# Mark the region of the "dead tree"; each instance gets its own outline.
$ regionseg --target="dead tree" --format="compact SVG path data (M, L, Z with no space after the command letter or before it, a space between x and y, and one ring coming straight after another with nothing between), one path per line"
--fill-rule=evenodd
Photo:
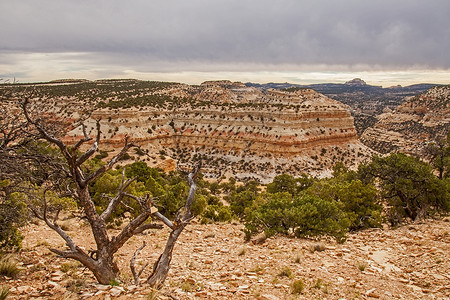
M190 188L184 207L178 212L173 222L157 211L151 215L162 221L165 225L171 229L171 231L168 238L163 252L154 264L152 272L146 281L152 288L161 288L167 277L172 257L173 250L177 240L185 227L189 224L193 217L191 209L197 187L196 182L201 166L201 162L198 162L189 173L181 171L186 175ZM140 271L136 271L135 266L135 260L139 253L146 245L145 242L142 246L136 250L130 262L130 268L136 284L139 284L140 280L139 278L149 263L146 264ZM135 200L139 200L136 196Z
M108 163L89 174L83 171L81 166L95 153L98 147L100 136L100 124L98 120L96 137L88 151L81 152L79 147L88 142L92 142L92 138L87 135L83 125L83 135L74 146L68 146L58 138L49 133L41 122L35 120L30 116L27 107L29 100L25 100L22 105L23 112L27 121L35 127L38 136L59 149L66 162L66 167L60 170L67 174L73 186L70 192L78 201L90 225L97 248L88 253L77 245L72 239L57 223L58 210L54 218L50 218L44 192L43 206L41 210L32 209L36 216L41 219L61 236L68 246L68 250L49 249L62 257L77 260L92 271L99 283L104 284L109 284L118 277L119 269L114 260L114 255L134 233L139 231L139 229L151 214L151 202L148 196L138 200L141 210L139 215L135 218L116 236L109 236L107 229L107 221L125 197L127 197L126 190L133 180L124 178L115 197L111 198L105 210L98 214L93 200L89 192L89 184L104 174L114 166L134 144L130 143L128 138L125 138L125 143L119 153L111 159Z
M93 140L86 133L85 126L82 127L84 136L73 146L68 146L58 138L50 133L41 122L33 119L27 110L28 100L24 100L22 107L26 120L36 129L38 137L57 147L66 161L65 167L61 166L61 172L65 173L74 187L70 192L79 202L90 225L97 249L88 253L74 243L72 239L57 223L60 210L53 211L53 219L50 215L45 191L42 198L43 206L41 210L31 207L34 214L60 235L65 241L69 249L65 250L55 249L49 249L62 257L77 260L92 271L99 283L110 284L117 277L119 270L114 260L114 255L130 237L149 228L161 228L156 224L143 224L151 216L161 221L171 229L164 251L155 263L151 274L146 281L151 287L160 288L167 277L175 244L181 233L193 217L191 209L196 189L196 182L201 166L200 162L189 172L185 172L190 188L184 207L177 214L173 222L156 210L151 196L139 197L127 193L126 189L135 179L126 179L124 173L121 184L115 197L110 198L107 208L102 213L97 213L94 202L89 193L89 184L110 170L130 148L135 147L126 137L123 147L118 154L111 159L107 164L89 174L84 173L82 166L97 150L100 139L100 124L98 120L96 137L89 149L84 152L79 151L82 145ZM126 196L139 202L141 210L139 215L134 219L116 236L110 237L107 231L107 221ZM135 272L134 261L139 252L144 247L140 247L131 260L130 264L135 281L139 283L139 277L145 269Z
M196 180L201 167L201 162L194 167L190 173L186 174L188 182L190 187L188 196L184 208L180 210L173 223L161 214L157 213L154 215L172 230L169 235L164 251L154 265L152 274L148 277L147 282L151 286L157 288L161 287L167 277L174 247L177 240L183 230L186 226L192 220L193 216L191 209L195 194L196 188Z

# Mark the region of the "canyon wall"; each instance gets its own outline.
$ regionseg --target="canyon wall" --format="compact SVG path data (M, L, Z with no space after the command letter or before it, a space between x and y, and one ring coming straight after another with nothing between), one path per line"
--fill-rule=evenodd
M406 98L395 110L386 112L379 116L376 124L372 127L365 130L360 139L367 145L379 152L384 153L388 153L394 151L398 151L421 156L424 147L429 143L443 138L448 134L450 127L450 86L436 86L421 94L413 97Z
M65 124L67 134L61 138L69 144L74 143L83 135L81 123L85 124L88 135L94 136L96 132L96 121L100 120L102 134L99 148L104 151L103 155L113 156L123 145L125 136L130 136L133 142L142 148L130 152L131 157L123 162L144 161L150 165L170 170L175 168L175 162L186 163L201 159L204 167L203 171L207 177L235 176L241 179L256 178L266 182L282 172L297 175L304 173L320 176L329 175L335 163L342 162L349 167L355 167L374 153L359 141L348 106L307 88L284 90L269 89L263 92L253 87L248 87L242 83L226 81L212 81L197 85L161 82L148 82L132 80L102 80L91 82L86 81L60 82L33 85L35 98L33 103L48 115L60 120ZM31 87L25 87L21 93L25 93ZM16 94L20 99L20 91Z
M278 174L286 172L296 175L305 172L317 175L326 175L330 173L330 168L340 160L350 167L355 166L373 153L359 142L351 115L347 106L309 89L302 89L292 92L276 90L270 90L264 94L255 88L247 87L243 84L226 81L204 82L201 86L178 85L158 90L158 96L169 96L176 101L162 104L158 107L147 105L117 107L117 99L111 99L100 108L93 110L89 119L85 121L89 131L93 132L95 120L102 119L102 135L101 148L113 153L123 144L124 136L129 135L136 144L140 145L145 155L133 155L135 159L147 161L152 166L164 165L174 166L166 161L172 159L182 163L202 158L205 173L210 177L235 176L242 178L257 178L266 181ZM81 128L78 127L69 132L66 141L75 140L81 136Z

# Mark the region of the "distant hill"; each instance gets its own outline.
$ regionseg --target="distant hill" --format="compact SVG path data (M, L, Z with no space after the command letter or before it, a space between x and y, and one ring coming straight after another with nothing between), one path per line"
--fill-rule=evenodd
M437 85L438 84L417 84L403 87L401 86L396 86L385 88L378 86L368 85L358 77L343 84L330 83L302 85L287 83L270 83L264 84L250 83L246 83L247 86L257 88L264 92L270 89L294 89L309 88L314 90L331 98L339 101L350 106L352 115L355 119L355 126L359 136L367 128L375 124L377 120L376 116L381 114L386 108L392 110L400 104L405 97L414 96L423 92Z

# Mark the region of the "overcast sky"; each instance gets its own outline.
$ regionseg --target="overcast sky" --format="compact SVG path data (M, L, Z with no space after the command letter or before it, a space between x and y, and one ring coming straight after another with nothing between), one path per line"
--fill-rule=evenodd
M261 82L284 81L300 83L321 82L343 82L359 76L371 84L391 85L425 82L450 84L450 0L444 0L240 0L72 0L0 0L0 78L9 79L15 78L21 82L51 80L61 78L130 78L198 83L211 79L224 79Z

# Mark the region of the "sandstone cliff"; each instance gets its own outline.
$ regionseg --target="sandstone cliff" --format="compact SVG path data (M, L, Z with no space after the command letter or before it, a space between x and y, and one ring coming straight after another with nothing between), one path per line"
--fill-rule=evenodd
M373 127L366 129L361 138L364 143L379 152L384 153L388 153L392 151L399 151L414 154L419 154L427 143L445 137L449 131L450 127L450 86L436 86L421 94L413 97L406 98L402 104L398 106L395 110L386 112L379 116L378 121Z
M183 163L195 159L203 159L206 176L219 177L223 175L241 178L258 178L266 182L279 173L287 172L294 175L305 172L315 175L325 175L330 173L330 169L336 162L341 161L351 168L373 153L359 141L348 106L309 89L301 89L293 91L269 90L264 93L257 89L237 82L223 81L206 82L197 86L173 83L160 83L129 80L102 81L36 86L41 102L45 102L47 112L57 115L70 125L65 141L70 143L78 139L82 134L81 126L77 126L80 119L87 127L88 134L95 134L95 120L101 119L102 131L101 149L108 151L110 156L120 148L126 135L131 136L134 142L141 146L141 150L131 154L133 159L146 161L150 166L159 166L169 170L174 168L173 160Z

